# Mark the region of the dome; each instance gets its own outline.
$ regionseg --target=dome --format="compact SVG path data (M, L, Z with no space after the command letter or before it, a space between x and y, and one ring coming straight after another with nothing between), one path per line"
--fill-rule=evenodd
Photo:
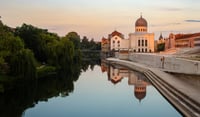
M145 98L146 94L146 92L135 92L135 97L140 101Z
M140 101L145 98L146 94L146 85L142 82L137 82L137 83L134 88L134 94L136 98Z
M138 18L135 24L136 28L138 26L142 26L147 27L147 22L143 17L142 19L142 15L139 19Z

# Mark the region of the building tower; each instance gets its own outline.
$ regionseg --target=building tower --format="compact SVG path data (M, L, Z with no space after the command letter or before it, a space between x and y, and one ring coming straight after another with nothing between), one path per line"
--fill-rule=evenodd
M147 25L148 25L146 20L142 17L142 16L141 14L140 19L139 17L135 23L135 32L147 32Z

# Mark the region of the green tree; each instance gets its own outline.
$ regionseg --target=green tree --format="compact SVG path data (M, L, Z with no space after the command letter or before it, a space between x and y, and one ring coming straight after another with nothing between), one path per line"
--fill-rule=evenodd
M157 45L157 51L164 51L165 49L165 43L161 43Z
M101 42L97 42L96 45L96 50L101 50Z
M80 35L79 37L78 33L74 32L69 32L65 37L69 39L71 42L72 40L72 42L74 45L75 49L80 49Z
M81 49L86 49L90 48L89 45L89 39L85 36L84 36L81 42Z
M31 25L24 24L20 27L17 27L15 34L20 37L22 38L25 43L25 47L31 49L33 51L35 56L38 61L43 62L47 62L48 57L47 54L47 44L51 42L54 42L54 40L59 40L59 38L56 34L52 33L49 33L48 30L44 29L40 29Z
M71 68L71 64L73 61L74 53L75 49L74 51L74 46L72 42L70 41L69 40L67 37L63 37L65 38L62 38L59 44L59 47L57 49L57 54L59 55L57 55L59 58L59 65L60 65L62 69L69 69Z
M10 61L10 74L16 76L17 76L21 78L32 79L36 78L36 66L34 56L32 52L33 51L31 51L27 49L23 49L15 55L13 55Z
M13 33L10 31L8 27L1 24L0 25L0 32L1 30L0 37L0 57L1 61L0 64L5 64L9 66L9 71L7 71L7 73L16 77L21 77L26 78L24 77L32 78L36 76L36 71L35 60L33 54L30 50L24 49L24 44L22 40L18 37L15 37Z
M9 72L8 69L8 67L10 60L14 54L18 52L22 49L24 48L24 44L20 38L16 37L11 33L13 32L9 32L8 27L3 25L4 24L0 23L0 46L1 44L0 49L0 70L6 72L6 73Z

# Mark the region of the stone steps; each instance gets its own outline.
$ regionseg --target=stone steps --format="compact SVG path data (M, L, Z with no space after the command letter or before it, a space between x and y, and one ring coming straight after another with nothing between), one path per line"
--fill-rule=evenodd
M191 89L191 87L186 84L176 80L171 76L161 71L158 72L157 70L149 68L143 65L136 63L133 62L116 59L108 59L109 62L116 64L128 67L129 68L145 74L144 75L151 81L151 82L163 96L180 111L184 116L191 117L200 117L200 104L198 98L200 98L196 95L191 94L188 94L188 91L195 91L192 93L199 93L199 90L195 90ZM193 97L188 97L191 96L195 96L195 98ZM189 90L186 89L189 88ZM176 85L177 83L177 87ZM185 86L186 85L188 86Z
M158 90L161 94L167 98L174 106L186 116L191 117L199 117L200 115L200 104L199 104L187 96L183 93L178 90L173 86L166 82L151 71L149 70L145 70L144 73L145 75L152 83Z

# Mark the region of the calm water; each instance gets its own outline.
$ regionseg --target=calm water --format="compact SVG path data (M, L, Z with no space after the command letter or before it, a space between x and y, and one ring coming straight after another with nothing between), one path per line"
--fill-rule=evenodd
M66 92L71 92L64 95L62 95L66 93L63 91L57 95L49 96L51 98L41 99L31 107L29 106L22 114L22 116L27 117L89 117L134 117L132 116L141 117L177 117L181 116L177 110L167 102L143 75L133 71L123 68L119 66L109 66L103 63L102 66L94 66L93 70L89 69L84 72L82 72L78 80L74 84L72 92L68 91L70 89L66 89Z

